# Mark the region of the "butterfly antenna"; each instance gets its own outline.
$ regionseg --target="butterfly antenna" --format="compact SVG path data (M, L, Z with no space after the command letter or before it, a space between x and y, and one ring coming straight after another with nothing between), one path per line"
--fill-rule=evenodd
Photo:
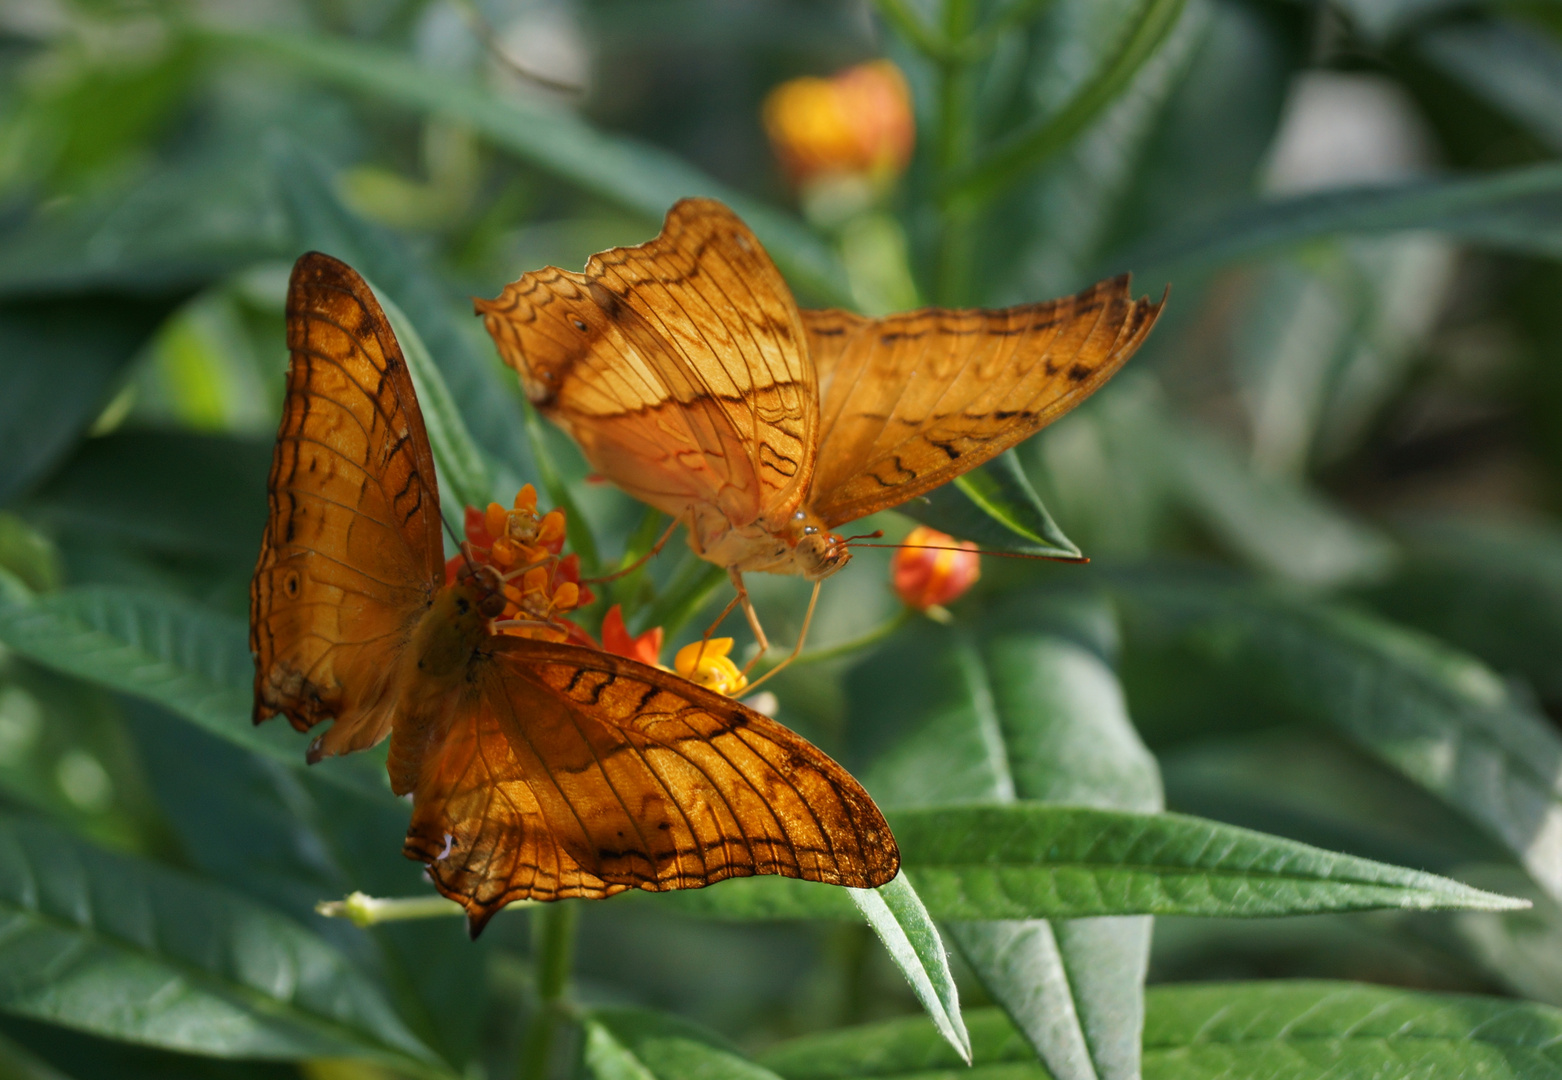
M1090 559L1084 555L1070 557L1006 551L995 551L986 549L943 545L905 544L858 544L862 548L949 551L962 551L991 557L1020 559L1081 564L1090 563Z
M590 585L610 583L634 572L659 553L682 521L682 518L675 518L652 547L648 551L628 565L608 575L582 579L581 585Z

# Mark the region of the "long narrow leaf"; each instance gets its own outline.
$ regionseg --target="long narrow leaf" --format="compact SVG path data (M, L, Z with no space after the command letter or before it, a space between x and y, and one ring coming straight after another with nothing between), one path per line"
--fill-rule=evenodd
M743 217L793 284L826 302L850 304L852 293L838 260L825 244L788 215L739 194L660 149L594 130L568 112L498 95L472 83L421 66L402 54L337 38L265 32L205 30L203 36L215 45L284 60L316 75L409 108L444 116L467 124L494 143L592 193L658 222L676 200L701 194L721 199Z
M939 1031L969 1064L970 1058L970 1041L961 1016L958 995L940 936L921 901L903 872L889 883L875 890L849 889L849 894L911 985L914 993Z

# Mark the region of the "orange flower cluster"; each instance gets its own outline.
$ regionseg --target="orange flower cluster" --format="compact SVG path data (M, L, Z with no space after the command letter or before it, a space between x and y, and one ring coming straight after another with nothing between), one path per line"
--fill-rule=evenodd
M595 645L587 634L563 616L595 599L590 590L580 585L579 555L561 555L566 536L565 514L557 508L539 516L535 488L528 483L517 495L510 511L495 501L484 510L466 508L464 552L447 561L445 578L449 584L468 570L468 563L490 566L500 574L506 604L493 623L499 633L547 641Z
M807 77L790 80L774 88L762 107L765 126L775 152L793 181L800 186L832 175L865 176L880 188L899 175L909 163L915 140L915 123L909 89L901 71L889 60L878 60L851 67L828 79Z
M953 602L966 592L980 577L980 559L975 543L959 540L920 524L902 542L905 546L895 552L891 565L893 587L904 603L920 611L926 611Z
M716 692L733 696L747 686L747 679L728 656L734 644L732 637L693 643L680 649L670 670L659 662L665 632L657 626L635 637L628 632L620 605L614 604L603 619L601 643L564 615L596 600L590 589L581 585L578 554L563 555L567 522L561 509L538 514L536 490L529 483L517 494L512 510L491 502L486 509L466 508L464 552L446 561L446 582L450 585L479 565L498 571L506 604L491 624L498 633L553 642L567 642L620 655L676 674Z

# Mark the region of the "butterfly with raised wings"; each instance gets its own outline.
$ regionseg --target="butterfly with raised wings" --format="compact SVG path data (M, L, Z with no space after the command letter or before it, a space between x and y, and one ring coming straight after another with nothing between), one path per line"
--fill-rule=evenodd
M291 360L283 414L269 479L269 516L251 589L251 647L256 663L254 721L282 714L300 731L331 721L308 751L311 762L391 740L388 765L392 790L414 801L404 854L425 864L437 890L465 906L473 935L507 902L700 887L731 877L770 873L853 887L875 887L895 877L900 859L887 824L861 785L820 750L771 719L666 671L594 649L496 634L491 619L504 604L498 583L473 570L447 586L434 460L405 360L381 308L363 279L337 259L312 252L296 262L287 295L287 331Z
M494 300L475 303L505 362L517 372L532 403L575 438L593 469L632 495L687 525L690 545L699 556L727 569L763 652L766 642L741 580L746 571L795 574L817 583L846 565L851 549L835 528L918 496L988 461L1075 407L1108 380L1146 339L1164 304L1132 299L1127 275L1103 281L1072 297L997 310L927 308L874 320L839 310L801 310L762 245L736 214L716 200L697 198L676 203L655 240L594 255L580 274L551 267L525 274Z

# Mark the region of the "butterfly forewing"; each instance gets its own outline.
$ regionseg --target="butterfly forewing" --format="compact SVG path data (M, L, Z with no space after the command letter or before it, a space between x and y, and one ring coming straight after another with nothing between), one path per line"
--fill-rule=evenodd
M328 255L310 254L298 261L289 284L287 326L291 362L284 408L268 486L270 513L251 590L251 648L257 659L255 719L285 713L300 731L333 716L337 721L317 753L338 753L371 745L384 735L393 715L387 682L408 629L443 576L438 499L431 452L404 360L382 311L360 276Z
M677 516L695 502L717 509L733 525L781 521L799 505L809 482L817 433L818 397L800 316L786 284L753 235L729 209L712 200L688 199L672 208L660 236L646 244L604 252L590 260L583 275L551 268L525 275L494 301L476 305L504 358L521 376L533 401L574 435L594 468L633 494Z
M808 507L832 527L896 505L948 481L996 456L1067 412L1105 382L1140 345L1158 315L1162 305L1132 300L1126 274L1065 299L999 310L927 309L871 320L835 311L803 312L824 392L817 463Z
M464 904L477 927L509 900L607 896L631 888L657 891L704 886L731 877L771 873L860 888L884 884L898 871L898 852L883 817L857 782L818 749L773 721L671 674L611 655L564 645L509 639L494 642L443 741L403 747L398 726L391 757L419 775L407 853L428 864L439 890Z

